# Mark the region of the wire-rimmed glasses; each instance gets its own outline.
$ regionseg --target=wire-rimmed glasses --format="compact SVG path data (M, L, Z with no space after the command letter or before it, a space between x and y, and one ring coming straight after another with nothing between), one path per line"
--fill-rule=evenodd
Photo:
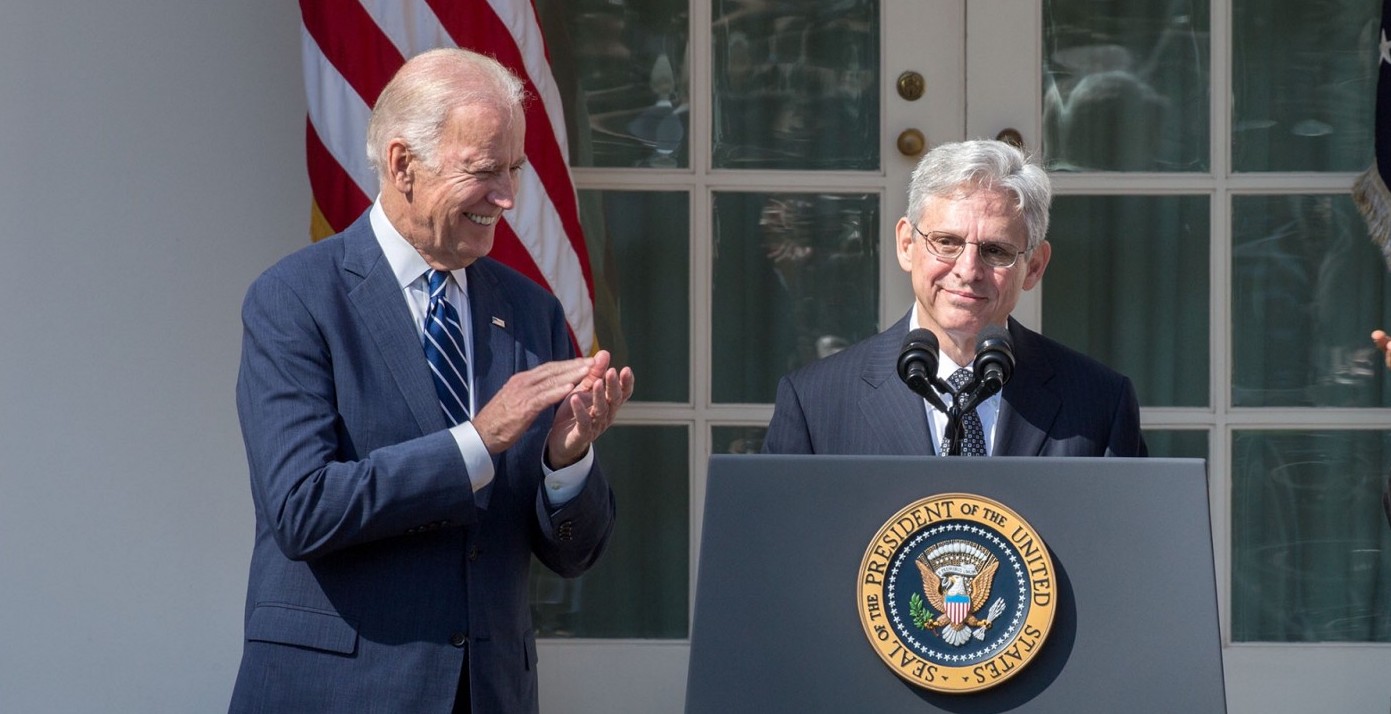
M1010 243L991 241L970 241L952 234L934 231L930 233L924 233L910 222L913 231L924 239L928 250L935 256L946 261L955 261L963 252L967 245L975 245L982 262L993 268L1010 268L1016 263L1020 255L1028 253L1031 249L1022 250Z

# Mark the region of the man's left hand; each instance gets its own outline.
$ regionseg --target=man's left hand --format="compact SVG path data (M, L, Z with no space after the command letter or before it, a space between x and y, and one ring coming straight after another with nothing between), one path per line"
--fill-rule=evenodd
M594 354L594 361L589 373L560 404L548 440L548 464L556 470L572 464L582 458L591 445L612 423L622 405L631 397L634 387L634 375L630 368L624 367L620 370L611 367L611 354L604 349Z

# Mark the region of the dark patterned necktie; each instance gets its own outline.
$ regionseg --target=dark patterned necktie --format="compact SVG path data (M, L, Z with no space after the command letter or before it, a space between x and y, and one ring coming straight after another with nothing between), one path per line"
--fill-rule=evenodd
M962 414L961 421L962 430L960 454L964 456L986 456L985 441L982 424L975 410ZM959 390L971 380L973 373L970 368L960 368L948 377L948 384L955 390Z
M423 347L431 369L434 385L446 416L452 427L469 419L469 394L467 362L459 314L445 298L445 287L450 273L431 270L426 273L429 291L429 303L424 328Z

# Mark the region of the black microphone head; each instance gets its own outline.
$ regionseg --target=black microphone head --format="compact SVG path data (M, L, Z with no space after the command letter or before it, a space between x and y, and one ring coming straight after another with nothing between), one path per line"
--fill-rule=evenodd
M903 348L906 351L911 348L927 350L932 356L932 359L936 360L936 355L939 349L939 343L935 334L930 330L926 328L917 328L909 332L906 336Z
M979 380L998 380L998 389L1011 379L1015 363L1011 339L1007 330L1000 326L988 325L978 335L976 357L973 364L973 372Z
M984 327L977 335L977 353L995 348L1001 348L1012 357L1012 341L1008 331L1003 327L991 324Z
M937 372L939 343L934 333L924 327L909 332L905 339L897 365L897 370L900 377L916 393L923 394L925 389L930 389L930 378Z

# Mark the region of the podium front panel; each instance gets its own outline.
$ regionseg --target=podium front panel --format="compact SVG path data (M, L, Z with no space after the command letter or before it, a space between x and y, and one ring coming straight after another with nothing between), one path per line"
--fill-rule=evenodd
M716 455L710 461L692 633L686 708L688 713L913 711L918 712L1225 712L1225 703L1205 463L1195 459L987 458ZM871 648L861 623L855 595L861 562L876 532L900 509L923 498L954 491L997 500L1019 514L1045 540L1057 571L1059 601L1048 640L1026 668L996 687L968 694L944 694L918 688L899 678Z

